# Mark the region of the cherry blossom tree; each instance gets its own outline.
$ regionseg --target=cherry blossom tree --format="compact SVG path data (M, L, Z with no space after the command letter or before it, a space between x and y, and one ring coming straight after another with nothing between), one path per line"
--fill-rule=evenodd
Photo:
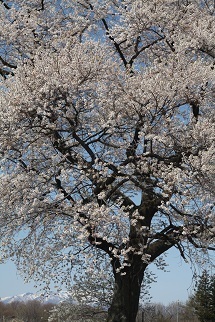
M114 294L108 313L108 322L134 322L137 314L141 286L146 268L153 262L161 263L162 255L174 246L184 259L198 262L207 258L207 251L214 251L214 141L214 102L215 95L214 72L215 50L214 43L215 35L214 2L195 0L186 1L174 0L75 0L42 1L0 0L0 71L1 77L0 112L1 169L0 192L0 221L1 259L13 258L18 266L26 276L48 282L70 283L71 269L83 264L90 270L99 269L108 263L113 273L114 283Z

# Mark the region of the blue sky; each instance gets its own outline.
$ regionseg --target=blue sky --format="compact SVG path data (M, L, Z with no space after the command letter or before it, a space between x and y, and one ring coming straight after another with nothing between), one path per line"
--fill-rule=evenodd
M173 249L169 253L166 258L169 265L167 268L168 272L164 272L159 270L152 266L151 269L153 273L157 274L158 278L156 283L152 283L150 293L152 297L152 302L159 302L165 304L167 304L177 300L185 302L190 294L192 290L192 272L189 264L185 264L180 257L177 251ZM0 264L0 298L8 296L16 295L28 292L36 293L38 289L34 287L34 282L28 283L30 284L25 284L23 280L19 275L14 264L11 261L6 264Z

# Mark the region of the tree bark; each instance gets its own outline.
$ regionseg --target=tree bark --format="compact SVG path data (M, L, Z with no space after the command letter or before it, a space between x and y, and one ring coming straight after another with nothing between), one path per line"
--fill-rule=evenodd
M141 286L143 279L146 266L139 259L131 265L132 266L125 270L126 275L122 275L119 273L115 273L115 286L114 293L111 305L108 311L108 315L107 322L135 322L138 311L139 302Z

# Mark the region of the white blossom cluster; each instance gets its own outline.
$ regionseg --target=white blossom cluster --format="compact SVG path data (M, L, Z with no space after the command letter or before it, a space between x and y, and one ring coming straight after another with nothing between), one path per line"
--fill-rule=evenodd
M39 1L14 0L9 3L0 1L0 71L1 77L0 112L0 255L2 259L12 257L26 275L41 280L69 283L71 267L86 261L90 266L96 258L96 265L100 265L100 257L97 252L104 252L115 263L114 272L125 275L135 258L140 258L145 267L171 247L177 247L183 257L187 257L186 244L192 246L196 251L214 248L214 206L215 158L214 153L215 131L215 75L214 70L215 52L214 48L215 30L214 10L209 1L207 6L200 1L188 1L188 5L173 0L157 1L127 0Z

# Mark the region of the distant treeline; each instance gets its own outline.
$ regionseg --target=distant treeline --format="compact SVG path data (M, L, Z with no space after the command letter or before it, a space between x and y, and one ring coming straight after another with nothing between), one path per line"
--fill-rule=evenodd
M48 320L50 313L49 313L54 306L53 304L44 304L38 301L34 300L26 302L23 302L17 301L6 304L2 302L0 302L0 322L16 321L23 322L40 322L38 321L48 322Z
M77 305L66 302L58 305L50 304L44 304L36 300L32 300L25 303L23 302L14 302L7 304L0 302L0 322L37 322L41 321L46 322L98 322L106 322L107 313L104 310L84 305ZM192 306L189 301L186 303L174 302L166 306L159 303L150 303L140 308L138 314L136 322L173 322L177 321L184 322L199 322Z

